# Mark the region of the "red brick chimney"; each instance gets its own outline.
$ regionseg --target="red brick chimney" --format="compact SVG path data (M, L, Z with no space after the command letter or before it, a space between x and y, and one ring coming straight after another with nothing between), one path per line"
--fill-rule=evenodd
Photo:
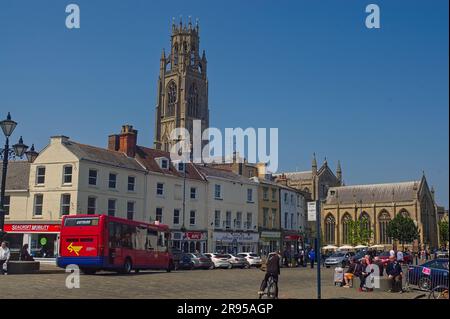
M116 134L112 135L109 135L108 138L108 149L114 151L118 151L120 146L120 136Z
M123 125L122 128L121 132L119 136L119 146L118 151L125 153L127 156L131 157L135 157L136 153L137 135L138 131L134 129L132 125Z

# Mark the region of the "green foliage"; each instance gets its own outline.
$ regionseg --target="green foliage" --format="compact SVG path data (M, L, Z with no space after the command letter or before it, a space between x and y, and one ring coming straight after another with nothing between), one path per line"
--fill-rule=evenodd
M412 219L408 217L401 214L397 214L394 219L390 221L387 228L387 232L388 236L402 244L403 246L408 243L412 243L414 240L419 239L419 230Z
M449 222L446 220L441 220L438 225L439 225L440 242L443 244L444 244L445 248L447 247L447 243L449 240Z
M355 221L353 220L348 220L349 234L349 241L351 245L355 246L361 244L368 245L372 237L373 233L372 229L369 226L369 220L365 217Z

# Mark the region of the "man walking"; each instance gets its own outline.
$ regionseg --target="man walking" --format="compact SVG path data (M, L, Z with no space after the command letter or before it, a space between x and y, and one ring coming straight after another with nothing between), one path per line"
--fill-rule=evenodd
M310 265L312 270L314 268L315 256L315 252L313 248L312 247L308 255L308 256L310 260Z
M5 241L4 240L1 244L0 249L0 274L2 274L6 275L7 273L7 264L10 258L10 251L8 247L7 246Z

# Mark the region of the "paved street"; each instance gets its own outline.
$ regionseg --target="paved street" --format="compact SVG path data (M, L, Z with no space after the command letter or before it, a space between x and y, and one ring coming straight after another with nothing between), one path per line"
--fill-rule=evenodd
M199 298L252 299L257 297L256 293L263 277L263 272L257 269L249 269L176 271L171 273L151 271L128 275L121 275L105 272L94 276L80 275L80 289L67 289L65 283L67 274L62 270L50 265L42 265L40 274L0 276L0 286L5 293L6 298L186 298L190 299ZM308 268L296 269L283 269L280 278L280 298L287 299L303 299L316 298L316 271ZM370 293L361 293L354 289L346 289L333 286L333 269L323 269L322 278L322 298L367 298L374 299L395 298L410 299L417 295L417 291L400 294L393 294L377 290Z

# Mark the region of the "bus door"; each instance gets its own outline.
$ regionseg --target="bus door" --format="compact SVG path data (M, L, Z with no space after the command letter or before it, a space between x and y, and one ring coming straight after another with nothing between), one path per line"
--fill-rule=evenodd
M168 237L167 237L165 232L159 231L158 232L158 240L157 244L158 256L157 260L158 268L166 268L168 265Z
M158 235L156 230L149 228L148 227L147 232L146 253L146 262L149 266L149 268L159 268L157 261L158 260L157 255L158 251L157 250L157 245Z

